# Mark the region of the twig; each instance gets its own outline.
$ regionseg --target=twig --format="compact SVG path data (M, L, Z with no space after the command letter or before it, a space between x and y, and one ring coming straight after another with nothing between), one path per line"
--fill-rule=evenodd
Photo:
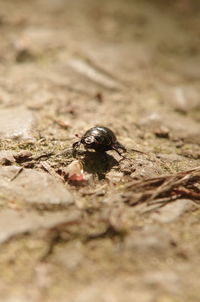
M22 166L10 180L11 181L15 180L23 170L23 168Z
M128 196L127 194L128 203L131 205L137 205L135 204L146 202L148 206L157 205L164 205L169 202L171 202L177 199L186 197L192 200L197 199L195 200L200 200L200 190L194 185L200 182L200 167L197 167L190 170L176 173L175 174L153 178L142 181L134 181L124 186L130 190L134 191L132 192L140 193L140 197L134 194L130 197L130 191ZM133 201L128 199L133 197Z
M38 156L36 156L32 159L37 160L38 160L42 158L48 158L56 153L52 152L49 152L49 153L42 154Z
M64 180L60 175L56 173L54 169L48 164L49 163L45 161L40 163L43 169L47 172L52 176L56 178L58 180L64 182Z

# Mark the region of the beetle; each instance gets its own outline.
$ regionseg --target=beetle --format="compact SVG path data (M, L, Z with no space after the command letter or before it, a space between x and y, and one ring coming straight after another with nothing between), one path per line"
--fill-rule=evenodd
M86 150L88 149L92 149L98 152L104 152L110 150L115 150L122 157L122 153L127 151L125 147L117 141L117 139L115 135L112 130L106 127L102 126L95 126L86 131L84 135L80 138L80 140L74 143L73 144L73 154L75 154L78 147L82 144Z

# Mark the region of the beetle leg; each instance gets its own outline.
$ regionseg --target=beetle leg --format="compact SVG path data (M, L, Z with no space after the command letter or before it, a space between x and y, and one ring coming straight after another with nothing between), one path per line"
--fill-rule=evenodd
M76 158L76 151L81 144L81 140L79 141L78 141L74 143L73 143L72 147L73 149L73 153L72 153L74 158L75 156Z
M119 148L115 146L114 147L113 145L112 150L115 150L121 157L125 157L124 156L123 153L122 155L123 151L119 151ZM121 148L121 150L122 150L122 149Z
M120 156L122 156L122 152L120 152L117 148L113 147L112 149L116 151Z
M113 144L112 149L116 151L122 158L127 158L122 154L127 151L125 147L121 144L119 142L115 142L117 143Z
M80 146L81 142L82 141L78 141L74 143L73 143L72 147L74 148L72 149L76 149Z
M126 152L127 150L123 145L118 142L114 143L113 146L114 150L118 149L119 151L119 149L123 151L121 152L120 150L120 153Z

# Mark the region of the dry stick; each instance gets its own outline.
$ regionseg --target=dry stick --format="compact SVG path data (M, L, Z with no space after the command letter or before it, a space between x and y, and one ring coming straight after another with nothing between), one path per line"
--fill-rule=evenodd
M165 182L160 186L157 188L154 194L152 194L150 201L149 199L150 204L152 200L153 201L160 193L164 193L164 192L168 191L179 184L180 182L181 184L183 180L189 176L187 175L180 179L176 181L175 180L177 176L176 174L173 178L173 175L172 178Z
M51 151L51 152L46 153L38 155L39 156L33 157L33 160L38 160L44 157L48 157L47 158L51 157L51 155L55 155L55 153Z
M10 180L11 181L15 180L23 170L23 168L22 166Z
M188 174L179 179L176 180L176 176L175 179L173 178L166 183L162 183L164 184L160 186L152 196L150 201L149 202L153 201L160 193L164 193L173 189L174 188L179 187L177 186L182 185L183 187L184 183L186 186L190 180L191 182L191 178L196 175L188 175ZM181 191L177 189L175 189L180 196ZM195 196L199 198L200 195L197 192ZM187 193L183 191L182 189L182 193ZM188 190L187 192L189 193ZM193 196L194 198L194 193ZM185 183L186 181L186 185ZM200 175L199 176L200 178Z
M43 169L47 172L52 176L56 178L58 180L62 180L60 181L64 182L64 180L60 175L55 172L54 168L51 167L48 162L44 161L40 163Z
M196 199L199 199L200 201L200 193L195 192L192 190L190 190L184 187L180 187L176 189L176 192L182 194L192 197Z
M148 200L148 204L152 204L151 203L160 193L165 191L167 186L169 187L169 186L173 180L172 179L165 182L165 180L156 190L152 195L149 201Z
M169 175L157 177L144 180L140 181L142 180L137 181L133 181L125 185L126 188L133 187L131 186L143 187L149 185L158 184L156 183L162 182L166 180L167 180L171 181L173 177L173 180L179 176L183 176L184 177L188 175L190 173L195 172L199 169L198 173L199 171L200 173L200 167L197 168L194 168L194 169L182 172L180 172L174 175Z
M148 200L148 205L157 204L164 204L168 202L168 201L172 201L183 196L183 194L188 195L194 198L199 199L200 194L186 189L188 188L179 189L178 186L182 185L188 186L191 182L193 183L197 182L200 177L200 167L197 167L190 170L177 173L174 175L163 176L142 181L135 181L128 184L125 187L129 188L134 187L137 191L143 189L147 187L148 196L143 195L139 202ZM170 192L170 190L175 193L177 192L177 194L173 196L164 197L158 199L159 195ZM151 188L156 186L157 184L158 188L154 190L151 194L152 189Z
M156 205L155 205L149 209L143 211L142 214L145 214L150 213L159 209L165 206L163 205L165 204L158 204Z
M192 178L196 176L196 175L185 175L185 176L178 180L173 182L173 179L169 182L163 186L160 187L152 196L149 202L149 204L152 204L162 202L166 202L170 200L155 199L161 193L166 193L170 191L170 190L175 192L174 193L177 195L173 196L167 198L170 198L172 202L172 200L182 197L184 195L186 195L195 199L200 199L200 194L188 189L187 188L183 186L185 182L186 181L187 181L185 185L186 187L188 184L192 179ZM182 184L181 188L178 187ZM198 175L200 179L200 175Z
M145 180L132 181L124 185L125 188L130 188L134 186L135 187L144 187L148 185L151 185L159 183L165 180L166 177L164 176L162 176L160 177L147 179Z
M141 154L150 155L148 153L135 149L132 148L129 150L126 151L133 151Z
M107 184L102 185L100 188L98 188L96 189L91 192L86 192L82 194L85 196L90 195L97 194L107 187Z
M181 194L177 195L167 197L159 198L155 200L153 200L150 202L148 202L148 205L152 205L161 204L174 201L182 196L181 195Z

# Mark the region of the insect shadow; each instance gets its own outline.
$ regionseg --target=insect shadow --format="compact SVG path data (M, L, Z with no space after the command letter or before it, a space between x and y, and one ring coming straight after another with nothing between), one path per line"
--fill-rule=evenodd
M97 152L86 151L84 154L83 160L82 160L84 168L85 171L89 173L96 174L97 174L99 179L104 179L106 174L106 173L110 171L112 167L119 165L118 161L111 155L110 155L105 152L101 152L95 151Z

